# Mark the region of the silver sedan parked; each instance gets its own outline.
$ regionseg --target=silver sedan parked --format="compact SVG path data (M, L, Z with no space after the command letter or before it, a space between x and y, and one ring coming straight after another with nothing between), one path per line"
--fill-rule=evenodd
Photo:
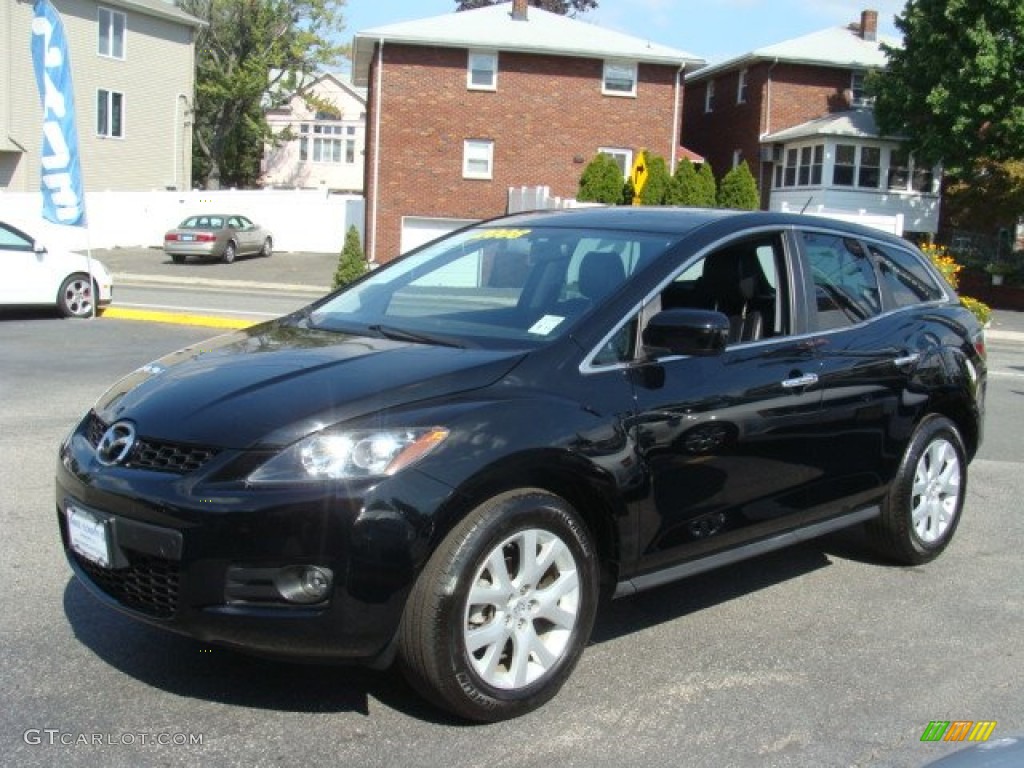
M188 255L208 259L221 259L227 263L233 262L238 255L251 255L256 254L268 257L272 254L273 242L271 233L244 216L235 214L202 214L188 217L175 228L167 232L164 237L164 251L178 264L183 263Z

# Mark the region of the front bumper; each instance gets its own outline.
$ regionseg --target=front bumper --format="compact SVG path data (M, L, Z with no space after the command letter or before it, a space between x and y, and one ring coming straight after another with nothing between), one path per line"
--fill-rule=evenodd
M345 661L372 664L385 660L412 584L428 556L434 512L448 500L451 489L411 469L375 485L254 488L239 482L216 482L210 479L239 456L219 455L200 470L184 474L143 468L99 465L84 421L62 447L55 478L58 524L68 560L77 577L101 601L140 620L208 642L263 655ZM334 579L325 598L312 604L290 603L275 585L276 574L290 574L313 565ZM104 529L110 556L105 566L71 548L68 509L81 510Z

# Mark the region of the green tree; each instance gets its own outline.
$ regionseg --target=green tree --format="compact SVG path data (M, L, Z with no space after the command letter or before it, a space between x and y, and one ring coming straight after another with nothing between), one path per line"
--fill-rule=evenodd
M317 100L303 92L317 71L337 64L346 47L334 41L343 25L340 12L345 0L178 0L179 8L205 22L196 37L196 88L193 109L193 178L210 189L226 185L249 186L255 181L265 141L272 138L264 117L265 110L279 106L296 94L305 95L312 105Z
M598 153L585 168L580 179L577 200L587 202L596 202L610 204L620 204L623 199L623 174L617 163L608 154Z
M758 210L760 206L760 198L754 178L746 161L742 161L727 172L722 181L718 191L718 207L742 210Z
M332 290L353 282L367 271L367 264L358 231L354 225L347 230L343 247L339 258L339 262L333 280Z
M706 161L701 164L696 176L697 182L695 188L694 201L692 204L699 207L714 207L717 203L717 185L713 171L710 162Z
M642 189L640 197L642 205L665 205L671 181L671 177L668 171L665 159L659 155L655 155L645 150L644 157L648 172L647 180Z
M947 170L955 174L968 173L979 159L1000 161L1020 158L1024 151L1024 5L1020 0L910 0L894 22L905 38L903 48L884 47L889 60L886 69L869 77L868 89L875 97L875 116L883 134L907 136L908 146L918 160L930 164L942 162Z
M574 17L578 14L597 7L597 0L529 0L529 5L541 8L551 12ZM457 6L457 11L469 10L499 4L508 0L456 0Z
M690 206L697 205L696 199L697 173L695 165L685 156L679 163L669 185L666 202L671 205Z

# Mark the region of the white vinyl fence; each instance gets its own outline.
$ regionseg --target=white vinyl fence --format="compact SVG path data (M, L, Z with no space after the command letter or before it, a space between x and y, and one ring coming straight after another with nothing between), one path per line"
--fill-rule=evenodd
M48 247L78 250L123 247L161 247L164 233L188 216L197 213L234 213L244 215L271 231L277 251L340 253L348 227L355 224L362 241L364 198L360 196L330 194L316 190L264 190L170 191L157 190L137 192L103 191L86 193L86 215L88 226L84 228L54 225L42 220L39 193L15 193L0 191L0 218L27 229Z

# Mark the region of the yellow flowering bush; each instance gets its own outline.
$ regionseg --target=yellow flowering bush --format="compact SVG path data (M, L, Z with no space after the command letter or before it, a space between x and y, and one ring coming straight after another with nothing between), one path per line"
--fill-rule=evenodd
M954 290L958 288L959 280L958 276L963 267L958 264L945 246L930 243L926 243L920 246L922 253L926 254ZM961 296L961 304L975 315L980 323L984 326L991 318L991 308L986 304L972 297Z

